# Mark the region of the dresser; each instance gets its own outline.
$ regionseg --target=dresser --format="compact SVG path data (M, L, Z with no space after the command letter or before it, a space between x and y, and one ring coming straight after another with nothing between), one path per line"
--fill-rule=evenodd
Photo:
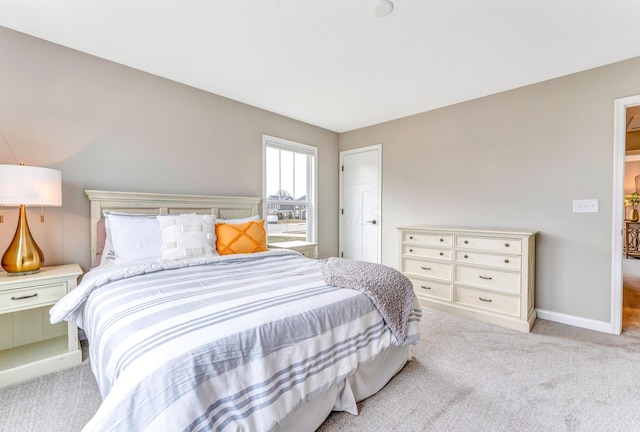
M534 302L535 248L535 232L529 231L423 226L399 226L401 234L401 270L411 281L421 305L462 315L517 330L529 332L536 318Z
M76 264L51 267L42 267L39 273L21 276L9 276L4 272L0 272L0 387L16 383L81 363L82 355L79 344L77 326L67 321L53 325L49 321L49 309L62 297L76 287L78 278L82 273L81 268Z

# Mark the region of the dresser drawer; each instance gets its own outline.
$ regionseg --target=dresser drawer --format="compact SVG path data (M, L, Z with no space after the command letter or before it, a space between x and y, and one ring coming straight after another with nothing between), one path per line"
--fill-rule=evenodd
M419 246L406 246L406 244L403 248L403 254L406 256L415 256L425 258L441 259L446 260L451 260L452 256L452 251L449 249L441 249L431 248Z
M477 237L461 235L456 237L456 247L468 249L481 250L503 253L521 254L522 247L520 239L498 238Z
M409 278L413 285L415 293L417 297L429 299L433 298L438 299L445 300L449 302L452 300L452 291L451 284L447 283L438 282L430 280L424 280L413 278Z
M449 234L412 233L405 233L403 236L403 240L406 242L419 243L426 245L436 245L445 247L449 247L453 245L453 236Z
M520 311L520 298L502 294L484 291L466 287L454 286L454 303L508 315L519 317Z
M419 276L449 281L451 280L451 269L452 265L447 263L439 263L431 261L422 261L406 258L403 262L403 271L409 273Z
M521 256L515 256L488 254L466 251L456 251L455 257L456 261L472 264L489 266L512 270L521 270Z
M518 273L467 266L457 264L455 272L455 281L463 284L467 284L479 287L487 288L520 295L520 291L521 275Z
M66 283L55 283L53 284L41 285L29 288L23 288L5 291L0 292L0 312L7 312L13 310L24 309L54 303L65 295L67 291L67 287Z

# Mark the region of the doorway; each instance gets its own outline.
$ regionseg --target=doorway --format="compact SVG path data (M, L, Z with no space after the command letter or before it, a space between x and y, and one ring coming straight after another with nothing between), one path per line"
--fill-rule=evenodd
M340 211L339 240L340 256L344 258L381 263L381 229L382 225L381 204L381 165L382 145L377 145L340 152Z
M611 334L621 334L623 329L623 302L625 283L627 278L627 287L632 280L632 267L626 264L633 264L622 260L627 260L622 252L626 241L624 231L625 208L624 204L625 184L625 162L627 137L628 111L640 106L640 95L615 100L614 105L614 161L613 174L612 249L612 273L611 312Z
M638 220L637 211L638 207L637 199L633 199L636 204L625 205L625 229L623 239L625 250L622 266L623 288L622 331L633 328L640 328L640 224L633 223ZM626 107L625 126L626 124L625 147L624 192L625 197L637 198L634 194L640 194L640 106ZM624 204L628 204L626 198ZM635 208L636 212L631 211Z

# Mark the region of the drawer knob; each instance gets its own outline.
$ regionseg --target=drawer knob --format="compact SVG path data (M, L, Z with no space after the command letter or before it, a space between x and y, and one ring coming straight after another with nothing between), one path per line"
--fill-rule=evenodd
M431 268L427 267L421 266L421 269L426 270L431 270Z
M413 250L414 249L409 249L409 253L410 251L412 254Z
M509 243L505 243L505 247L509 247L510 246Z
M439 241L442 242L445 240L442 238L441 237Z
M486 280L492 280L492 277L488 277L480 275L479 274L479 278Z
M428 290L429 290L433 289L430 287L421 285L421 288Z
M464 244L468 244L469 243L468 240L464 240Z
M508 261L510 260L506 259L503 261L508 264L510 262Z
M409 239L413 240L413 236L409 236Z
M34 294L28 295L17 297L11 297L11 300L18 300L30 298L36 297L38 294L36 293Z
M445 254L442 252L440 252L439 255L442 256Z
M492 299L485 299L481 297L479 297L479 300L486 302L492 302Z
M468 255L465 254L464 257L466 260L468 257Z

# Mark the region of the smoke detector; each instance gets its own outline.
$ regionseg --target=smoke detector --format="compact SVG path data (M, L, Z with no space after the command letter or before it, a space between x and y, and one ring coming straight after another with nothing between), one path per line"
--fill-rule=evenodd
M391 1L387 0L378 0L374 8L374 15L378 17L384 17L388 15L393 11L394 5Z

